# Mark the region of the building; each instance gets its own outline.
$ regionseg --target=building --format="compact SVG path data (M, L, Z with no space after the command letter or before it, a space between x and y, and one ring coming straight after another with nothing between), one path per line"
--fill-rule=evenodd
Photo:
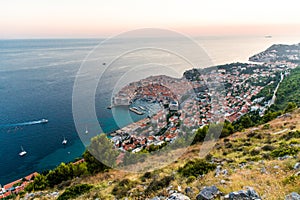
M23 191L26 186L35 179L33 178L35 177L39 174L36 172L33 173L21 179L19 179L10 183L7 184L2 187L4 188L0 187L0 199L7 197L13 194L17 194L21 191Z
M169 110L172 111L178 111L179 107L178 101L171 101L169 105Z

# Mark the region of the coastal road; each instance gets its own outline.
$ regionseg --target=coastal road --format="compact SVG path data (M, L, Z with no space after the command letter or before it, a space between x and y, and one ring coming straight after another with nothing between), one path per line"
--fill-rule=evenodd
M275 103L276 98L276 94L281 82L283 81L284 77L283 73L281 73L281 79L277 85L277 86L274 91L273 96L270 102L269 103L268 107L269 107Z

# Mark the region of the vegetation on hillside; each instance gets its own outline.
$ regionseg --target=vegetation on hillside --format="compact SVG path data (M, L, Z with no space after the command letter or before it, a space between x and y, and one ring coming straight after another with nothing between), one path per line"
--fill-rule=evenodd
M199 185L216 184L213 182L218 180L213 172L216 168L216 164L211 162L212 158L218 159L226 163L223 167L227 167L230 175L225 181L229 178L232 182L229 188L219 184L219 186L223 192L239 188L247 183L251 184L251 181L267 184L275 188L282 188L286 192L296 191L299 183L299 178L294 176L291 171L295 163L300 160L289 160L283 163L277 159L286 156L295 156L299 155L300 149L300 135L298 122L291 121L295 115L282 119L275 119L285 113L292 113L300 104L300 90L298 86L300 85L300 68L296 68L279 86L277 98L275 104L266 112L264 116L260 116L258 112L251 112L242 116L240 119L232 123L225 121L224 123L214 124L200 128L194 133L194 138L191 149L197 149L207 135L209 129L214 130L222 129L220 137L224 139L219 142L206 160L194 159L197 155L192 150L181 158L181 162L174 162L171 167L167 167L155 172L148 172L141 176L135 174L135 179L127 178L124 176L117 180L113 179L111 186L107 184L106 176L105 182L100 180L101 190L95 192L101 196L110 194L117 198L122 198L132 194L133 197L151 197L158 193L164 194L162 191L170 185L182 185L194 187L197 183ZM88 191L93 191L93 186L86 184L74 185L70 187L72 178L88 176L91 180L93 176L108 171L118 163L114 163L119 153L112 148L112 144L103 133L92 139L90 147L83 155L85 162L75 165L72 162L67 164L63 163L56 168L35 177L34 181L26 187L26 191L35 191L55 188L60 189L68 187L61 195L58 199L71 199L76 198L81 195L88 195ZM269 171L273 172L274 163L279 166L284 174L284 178L280 177L281 171L276 175L269 177L265 177L266 180L257 180L257 177L262 177L265 175L257 174L261 167L260 160L268 163L263 167L270 168ZM128 153L124 155L124 161L122 165L138 163L143 161L146 154L132 154ZM228 169L233 169L255 174L253 177L238 175ZM104 162L110 166L110 168L98 161L93 155L99 155ZM209 177L206 182L201 180L203 174ZM259 191L263 192L263 186L259 186ZM176 144L180 149L180 139ZM279 191L271 189L277 195ZM247 129L256 126L255 130ZM249 168L238 168L245 165ZM236 134L236 132L244 132L244 134ZM257 163L259 164L249 164L249 162ZM245 182L238 183L241 179ZM255 173L250 170L256 169ZM272 134L277 131L280 133ZM231 135L235 135L234 139ZM263 181L270 181L266 183Z
M291 71L289 76L284 79L280 85L280 86L277 92L276 98L275 105L273 108L273 110L282 110L287 107L289 102L291 102L295 103L299 108L300 104L300 67L297 67Z
M79 185L72 186L68 188L59 196L57 200L64 200L73 199L87 192L93 188L93 186L88 184L77 184Z

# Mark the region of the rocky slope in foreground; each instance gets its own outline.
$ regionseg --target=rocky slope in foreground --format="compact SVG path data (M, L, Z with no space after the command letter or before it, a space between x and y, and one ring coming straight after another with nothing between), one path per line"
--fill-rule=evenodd
M300 108L291 114L286 114L266 124L253 128L247 129L242 132L238 132L230 136L219 141L211 153L202 160L198 157L201 144L197 144L190 147L188 151L176 162L162 169L142 174L133 174L112 170L92 176L83 177L75 179L70 182L64 183L50 191L32 193L25 195L25 199L71 199L151 199L155 200L162 199L299 199L300 185Z

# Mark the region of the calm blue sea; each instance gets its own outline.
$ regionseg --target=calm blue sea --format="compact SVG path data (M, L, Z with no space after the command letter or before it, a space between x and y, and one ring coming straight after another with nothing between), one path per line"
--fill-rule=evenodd
M82 61L95 46L99 43L102 39L44 39L42 40L0 40L0 158L0 184L5 184L35 171L41 172L47 169L53 168L62 162L69 162L80 156L84 152L84 147L79 138L75 129L72 113L72 94L74 79ZM254 53L264 50L273 43L293 43L300 42L300 38L287 39L284 37L268 39L261 37L234 37L228 38L212 37L210 38L198 38L199 43L203 46L211 58L213 63L218 64L235 61L245 61ZM111 111L105 108L110 104L111 88L107 87L107 90L103 89L101 94L96 94L96 109L101 126L104 132L110 132L119 128L112 118ZM48 119L50 123L24 126L7 126L11 124L34 121L44 118ZM121 126L125 125L131 121L123 118L128 110L119 109L117 113L121 120ZM21 145L27 152L27 156L19 157ZM66 146L61 145L64 136L69 141ZM134 121L146 116L132 115ZM115 48L122 48L124 41L117 44ZM144 59L142 56L135 59ZM146 75L152 74L156 72L150 72ZM115 74L120 73L115 70ZM90 133L95 135L98 133Z

